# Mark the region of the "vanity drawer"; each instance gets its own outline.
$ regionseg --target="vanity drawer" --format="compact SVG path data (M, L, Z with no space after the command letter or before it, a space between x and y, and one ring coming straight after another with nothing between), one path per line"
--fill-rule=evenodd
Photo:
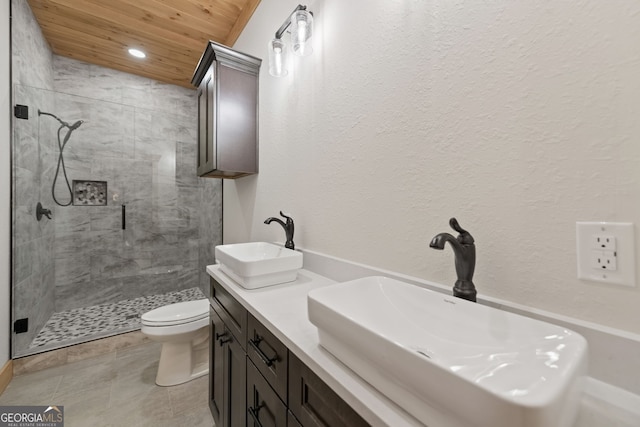
M288 348L263 325L249 313L248 318L248 332L247 353L249 357L283 402L287 403Z
M304 427L366 427L370 425L365 421L345 402L328 386L292 353L289 353L289 392L288 401L289 409Z
M246 350L247 334L247 310L225 289L215 279L211 278L210 285L211 283L211 304L223 321L229 330L238 341L244 350Z
M257 369L250 359L247 359L247 386L246 390L247 420L247 426L258 427L287 427L287 408Z

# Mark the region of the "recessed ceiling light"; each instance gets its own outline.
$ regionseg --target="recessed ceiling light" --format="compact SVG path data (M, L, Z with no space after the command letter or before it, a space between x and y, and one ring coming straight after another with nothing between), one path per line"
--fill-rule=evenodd
M146 54L142 51L138 49L133 48L129 48L131 49L128 49L129 54L130 54L135 57L140 58L145 58L146 56Z

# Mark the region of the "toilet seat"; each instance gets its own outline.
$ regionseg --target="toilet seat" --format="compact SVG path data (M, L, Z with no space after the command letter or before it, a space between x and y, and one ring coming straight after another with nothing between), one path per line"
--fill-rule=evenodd
M143 325L150 326L173 326L196 322L209 316L209 302L207 298L199 300L176 303L157 308L141 315L141 321Z

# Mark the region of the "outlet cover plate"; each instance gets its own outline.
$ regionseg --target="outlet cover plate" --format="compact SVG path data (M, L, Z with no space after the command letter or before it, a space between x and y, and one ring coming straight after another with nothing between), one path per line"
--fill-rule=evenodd
M577 259L577 274L579 279L635 287L635 235L633 223L591 222L576 222ZM610 236L615 238L614 242L615 270L600 270L594 267L593 258L594 251L603 250L597 246L597 236Z

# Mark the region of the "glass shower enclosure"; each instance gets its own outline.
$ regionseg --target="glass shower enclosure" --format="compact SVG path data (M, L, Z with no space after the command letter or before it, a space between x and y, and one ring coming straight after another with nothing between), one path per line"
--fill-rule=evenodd
M190 110L188 98L180 112L124 100L119 102L14 84L14 103L28 108L28 118L13 118L13 235L12 350L14 358L138 329L142 313L167 303L204 298L208 284L205 266L213 262L213 249L221 240L221 184L219 180L201 179L196 176L196 103Z

